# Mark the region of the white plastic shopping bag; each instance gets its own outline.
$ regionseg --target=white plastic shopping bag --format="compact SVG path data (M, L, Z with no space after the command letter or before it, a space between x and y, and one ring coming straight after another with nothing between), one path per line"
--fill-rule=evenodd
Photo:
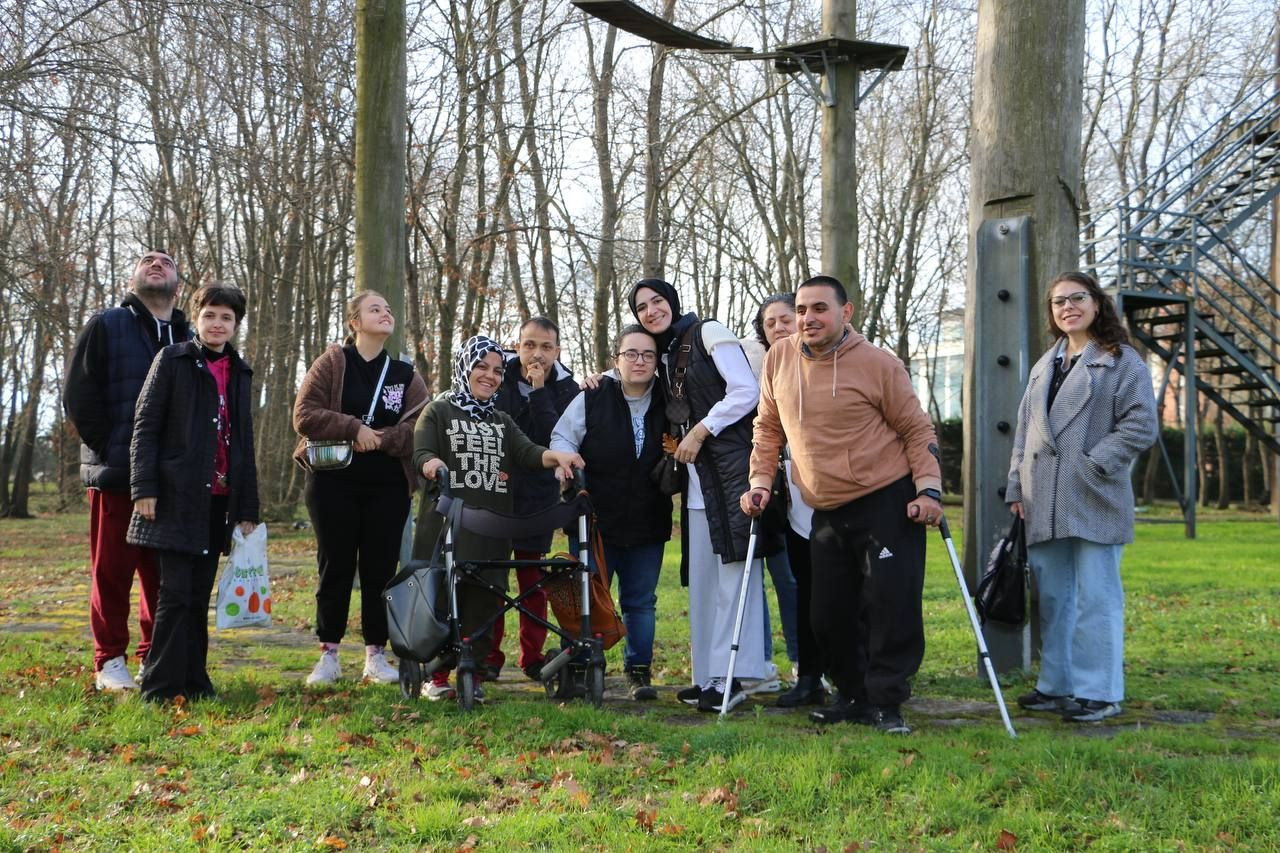
M265 524L258 524L247 537L242 534L238 525L233 529L231 551L219 581L216 608L216 625L218 629L254 626L261 627L270 625L271 597L268 573L267 542L267 529Z

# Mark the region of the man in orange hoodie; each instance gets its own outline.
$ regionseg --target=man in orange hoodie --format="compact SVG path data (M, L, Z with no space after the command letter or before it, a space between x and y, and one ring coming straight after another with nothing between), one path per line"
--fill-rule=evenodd
M802 282L796 293L798 333L771 346L764 362L750 465L750 490L741 496L742 510L756 516L768 502L779 451L784 443L790 446L795 484L814 511L811 541L812 579L811 617L815 635L829 663L827 669L841 695L835 704L811 712L817 723L849 722L870 725L884 732L909 733L900 711L924 652L922 601L926 527L940 523L940 468L933 451L937 440L933 425L921 407L901 360L873 345L850 327L853 308L839 279L819 275Z

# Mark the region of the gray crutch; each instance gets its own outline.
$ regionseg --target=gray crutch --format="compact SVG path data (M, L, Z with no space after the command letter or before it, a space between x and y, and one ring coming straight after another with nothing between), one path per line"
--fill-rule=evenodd
M725 687L719 715L720 720L727 714L729 701L732 694L733 677L739 646L752 569L754 555L757 539L759 519L758 514L751 519L746 556L746 562L739 594ZM758 495L752 494L752 503L758 507L760 499Z

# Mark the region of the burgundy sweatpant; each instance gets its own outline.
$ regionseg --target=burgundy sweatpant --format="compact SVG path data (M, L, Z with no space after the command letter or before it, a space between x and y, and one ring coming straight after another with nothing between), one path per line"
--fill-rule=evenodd
M136 650L139 659L145 658L151 644L153 621L159 583L153 550L127 543L125 538L132 511L132 501L128 493L89 489L90 515L90 557L91 565L90 622L94 645L94 666L97 671L109 659L127 655L129 640L128 617L134 573L138 575L141 592L139 610L141 637Z
M521 613L519 617L518 640L519 651L518 664L522 669L545 658L543 648L548 632L546 628ZM505 661L505 654L500 647L505 633L504 620L495 623L492 632L492 647L485 660L486 664L501 667ZM522 601L523 606L543 619L547 619L547 598L545 590L539 590ZM515 569L519 590L524 592L544 575L540 569L530 567ZM542 560L544 554L516 549L513 555L514 560Z

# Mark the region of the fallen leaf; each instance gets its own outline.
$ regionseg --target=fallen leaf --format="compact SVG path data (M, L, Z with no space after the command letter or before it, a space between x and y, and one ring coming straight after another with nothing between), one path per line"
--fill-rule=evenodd
M493 822L487 817L482 815L478 815L467 818L462 821L462 825L470 828L481 827L481 828L491 826Z
M1016 850L1018 837L1007 829L1002 829L999 836L996 846L1000 850Z
M315 842L317 846L326 847L339 850L345 849L348 845L344 840L336 836L330 835L322 835Z
M639 809L635 815L635 819L638 825L645 830L651 832L653 831L654 823L657 813L656 809L651 810Z

